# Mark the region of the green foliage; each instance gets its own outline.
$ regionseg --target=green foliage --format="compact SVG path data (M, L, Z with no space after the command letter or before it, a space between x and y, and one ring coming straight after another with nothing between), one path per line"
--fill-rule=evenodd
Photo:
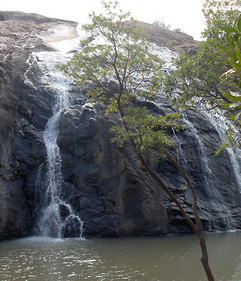
M181 185L182 186L178 189L181 191L186 191L187 190L187 186Z
M176 66L176 71L167 76L164 81L164 91L166 95L172 98L172 101L176 106L181 107L192 106L197 100L205 104L210 104L214 107L223 102L226 101L226 97L221 92L229 87L229 81L223 81L220 77L228 68L227 56L222 54L217 54L218 48L215 39L209 39L200 46L199 46L197 54L192 56L184 54L173 61Z
M241 135L240 131L241 123L241 15L239 15L235 22L232 26L226 26L219 28L226 33L225 34L226 44L218 45L220 49L218 53L223 53L227 54L228 58L231 68L226 71L221 77L222 79L229 80L233 84L233 88L236 91L223 91L223 94L227 97L229 101L221 105L227 108L230 112L228 119L233 120L233 126L230 125L226 132L227 141L221 145L219 149L216 154L220 153L223 149L227 147L231 144L235 147L239 147L241 140ZM236 128L233 127L236 126Z
M162 64L160 59L155 55L150 54L152 49L151 45L146 39L144 31L130 15L118 9L118 2L103 2L106 14L96 15L94 12L90 14L91 23L83 26L84 30L93 34L89 38L80 42L83 47L79 52L75 53L70 61L66 64L58 66L65 74L68 77L74 78L75 82L87 92L87 96L94 102L101 102L108 105L106 113L113 112L119 112L125 126L121 127L115 126L110 130L117 135L111 140L121 146L127 140L131 141L133 147L136 153L148 148L155 148L160 152L166 149L170 146L170 142L165 133L165 129L172 126L178 127L177 119L179 118L179 114L170 114L160 117L155 117L147 113L145 109L133 106L133 102L138 94L142 96L146 99L154 97L161 89L163 76L161 70ZM104 44L96 44L92 37L100 36L104 40Z
M229 102L229 98L224 93L233 89L233 83L228 79L224 79L222 74L227 72L230 68L229 62L227 61L228 55L226 51L227 47L223 47L223 52L219 52L220 48L226 40L232 45L232 39L225 35L225 31L220 31L220 27L229 23L234 23L239 13L237 9L241 7L241 1L226 1L222 0L218 1L210 0L206 0L203 7L203 12L206 19L206 28L203 35L206 40L199 46L196 54L191 56L189 55L182 55L174 61L177 69L172 75L166 77L164 84L165 84L165 93L172 98L174 104L180 107L193 106L197 101L204 104L208 104L214 107L220 107L220 104Z
M203 6L203 12L205 19L206 23L206 27L203 33L203 37L208 39L213 38L220 38L224 37L222 31L220 34L220 27L225 26L232 26L235 20L239 14L239 12L241 5L241 1L239 0L206 0Z
M177 43L177 41L175 40L170 40L169 42L168 40L168 44L167 42L168 46L173 47L175 47Z
M125 13L118 9L118 2L103 2L107 14L96 15L94 12L90 14L91 23L82 26L85 31L89 32L94 36L101 36L102 40L104 44L95 43L92 37L80 42L83 47L80 52L74 54L72 58L68 63L58 67L69 77L73 77L77 84L87 91L87 95L94 101L108 101L112 110L121 109L136 93L141 94L147 97L152 97L160 90L162 75L160 70L162 65L161 60L155 55L151 54L151 44L146 40L145 33L142 28L138 27L137 22L131 17L129 12ZM145 84L145 90L143 90L143 84Z
M240 146L241 138L241 133L240 129L230 124L229 124L228 128L225 133L226 135L227 140L223 143L221 144L219 148L215 153L215 155L217 155L224 149L231 146L235 149Z
M170 147L171 143L167 136L166 131L169 127L182 128L178 121L180 116L176 113L167 114L163 116L156 117L149 114L145 108L139 107L135 103L137 95L143 95L146 99L154 96L161 88L162 83L161 64L161 60L156 56L151 54L151 45L147 42L143 31L128 13L118 10L118 2L102 2L106 11L106 15L102 14L98 15L94 13L90 14L91 23L83 26L84 30L91 32L93 36L100 35L105 39L105 44L96 44L92 37L81 41L83 47L80 52L74 54L71 60L66 65L58 66L68 77L72 77L76 83L85 89L89 97L94 101L104 102L109 105L107 112L116 111L120 114L123 122L123 126L115 126L110 130L116 134L111 140L121 146L122 146L126 140L130 142L135 152L137 157L142 164L146 171L173 200L189 224L198 235L203 255L202 261L209 280L214 280L208 263L208 256L205 241L203 235L202 224L197 211L197 198L194 187L174 158L167 150ZM193 211L195 222L191 219L177 199L162 180L149 166L142 155L142 151L148 149L155 150L156 152L163 153L172 161L187 182L191 190L193 197Z
M138 107L134 108L125 108L125 115L122 119L123 121L124 127L115 126L111 128L111 132L114 132L116 136L112 138L112 142L114 142L121 146L127 141L131 141L135 148L136 152L140 152L147 149L153 149L157 152L162 153L171 146L171 142L166 134L166 130L171 127L175 128L177 130L182 129L182 126L179 122L180 114L176 113L170 113L163 116L155 117L148 113L147 109Z
M171 27L171 26L169 23L168 25L165 23L163 18L159 19L161 18L159 18L153 22L152 25L157 26L168 29L172 28Z
M152 25L157 26L164 28L169 29L171 30L171 24L166 24L163 18L159 19L161 18L159 18L153 22ZM180 29L182 28L174 28L173 30L172 28L173 31L178 32L184 32Z
M185 32L180 28L174 28L173 31L178 32Z
M187 106L199 106L200 103L206 105L210 108L219 108L228 115L231 111L230 117L239 131L241 111L241 82L240 78L241 68L241 48L241 33L240 35L241 23L240 16L241 1L233 0L229 1L223 0L206 0L203 6L203 11L206 21L206 28L203 33L203 37L206 39L198 48L196 55L182 55L174 61L177 70L165 79L164 83L165 85L164 90L167 96L171 97L173 103L179 107L184 108ZM228 129L226 133L228 141L224 143L217 152L218 153L224 148L232 144L237 145L241 140L239 132Z
M239 126L241 119L241 16L240 14L236 21L234 26L229 26L221 27L221 29L225 31L226 35L226 45L219 45L221 53L227 53L229 62L232 67L221 76L226 79L230 79L230 78L237 90L236 92L223 92L223 94L231 101L222 105L230 109L231 109L231 116L227 119L231 119L238 120L239 118Z

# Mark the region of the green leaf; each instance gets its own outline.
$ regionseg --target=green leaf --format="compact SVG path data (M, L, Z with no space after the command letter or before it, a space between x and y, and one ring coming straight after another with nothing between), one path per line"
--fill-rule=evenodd
M238 27L238 29L241 33L241 16L239 16L237 25Z
M237 86L237 87L241 88L241 80L239 79L235 79L234 82Z
M219 105L227 108L229 108L230 104L221 104Z
M217 42L217 46L221 49L217 52L221 53L224 52L228 52L229 50L230 49L226 47L218 43Z
M236 51L233 51L232 54L233 61L237 62L238 58L237 57Z
M231 59L233 56L233 51L231 50L230 49L227 53L227 54Z
M221 91L226 97L233 101L237 101L235 102L241 101L241 96L235 96L230 93L229 93L222 91ZM223 105L221 106L227 106L225 105L221 104Z
M241 64L241 56L240 52L237 47L238 46L235 46L235 50L237 59Z
M237 118L237 114L235 114L227 118L227 120L232 120Z
M237 33L233 35L233 39L236 43L237 42L240 36L241 35Z
M229 46L233 48L234 48L234 44L233 40L229 37L228 33L226 33L226 40Z
M227 26L225 27L220 27L221 30L223 30L228 33L235 32L235 33L239 31L238 30L232 27Z
M231 60L228 60L232 66L233 67L237 70L241 70L241 62L239 63L237 63Z

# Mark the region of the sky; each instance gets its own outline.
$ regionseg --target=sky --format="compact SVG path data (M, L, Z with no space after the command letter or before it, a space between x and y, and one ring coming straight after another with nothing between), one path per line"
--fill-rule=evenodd
M202 13L202 6L205 0L119 0L120 6L125 12L130 11L132 15L136 20L152 23L156 20L162 21L167 25L171 24L171 29L178 28L192 36L197 40L200 39L200 34L204 27L204 19ZM4 0L0 5L0 10L4 11L7 10L21 11L29 13L35 13L55 18L71 20L82 23L86 23L88 19L88 14L93 11L100 12L102 6L101 4L102 0L39 0L35 1L31 0Z

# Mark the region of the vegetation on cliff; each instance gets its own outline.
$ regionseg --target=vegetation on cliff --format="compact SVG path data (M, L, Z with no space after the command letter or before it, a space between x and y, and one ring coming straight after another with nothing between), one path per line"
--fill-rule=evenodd
M224 44L225 40L224 32L220 32L220 27L233 24L235 21L239 13L238 8L240 5L238 1L231 1L236 3L235 5L229 1L211 1L207 0L204 5L203 11L206 19L206 28L203 33L204 40L201 45L200 45L196 54L191 56L187 54L182 55L174 61L177 69L174 73L167 77L164 83L165 87L164 89L167 95L171 97L174 104L180 107L183 106L193 106L195 102L199 101L203 104L209 104L214 108L225 102L229 102L227 96L223 94L223 91L228 90L231 86L230 80L223 80L221 75L229 69L229 63L227 60L227 54L218 52L220 48L219 45Z
M191 56L187 54L182 55L173 62L178 69L164 80L164 90L166 94L172 98L172 102L177 106L183 108L192 106L197 107L201 105L207 105L209 109L217 109L227 116L230 116L230 109L233 113L231 115L239 116L239 98L236 93L233 95L229 93L235 93L240 91L239 72L240 39L239 18L241 5L240 1L235 0L231 1L220 0L220 1L206 0L203 6L203 11L206 21L206 27L203 33L203 38L205 39L199 47L197 53ZM227 132L228 141L221 147L221 149L232 143L238 145L240 132L235 133L231 126L230 126ZM240 124L233 122L239 131ZM230 62L232 66L232 70L230 70Z

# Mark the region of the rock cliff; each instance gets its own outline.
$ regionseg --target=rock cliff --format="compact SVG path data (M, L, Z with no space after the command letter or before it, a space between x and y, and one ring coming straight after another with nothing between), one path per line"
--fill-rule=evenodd
M51 86L42 77L50 75L40 67L41 60L40 56L31 57L31 53L48 52L55 52L52 42L76 36L76 23L43 17L39 15L14 12L0 12L0 156L0 240L21 237L34 234L41 196L37 187L44 179L46 172L46 149L43 138L43 132L47 121L51 116L55 93ZM108 128L119 121L116 115L106 115L104 106L87 104L79 88L71 84L69 88L73 103L62 112L58 142L62 157L62 171L64 183L64 196L84 222L84 237L106 237L140 235L163 235L171 233L188 233L190 229L175 206L144 171L130 147L119 148L110 142L111 135ZM240 209L241 205L239 183L233 167L238 165L227 151L222 152L219 156L215 156L215 151L221 143L220 134L214 122L210 122L209 118L194 111L188 111L183 118L186 129L178 135L170 134L175 144L173 150L178 156L197 189L201 216L206 230L222 230L230 228L240 228ZM191 213L191 196L189 190L180 188L185 184L175 168L167 159L163 158L157 163L150 157L146 156L151 165L162 177L184 204L186 210ZM197 44L190 36L173 32L141 23L149 32L151 41L161 46L168 46L169 39L177 42L175 51L183 52L193 50ZM175 111L166 99L160 98L152 102L148 102L147 106L154 115Z
M45 160L45 146L42 137L42 132L48 119L51 115L51 102L53 98L51 94L40 89L37 91L27 86L24 82L24 75L29 66L28 60L29 56L32 52L53 50L46 45L41 37L52 32L54 27L61 25L76 27L76 23L46 18L39 15L16 12L0 12L0 125L0 231L0 239L6 239L20 237L28 235L30 227L33 222L32 214L34 201L34 188L27 188L27 183L33 178L32 173L36 173L38 166ZM36 71L33 75L32 80L38 85L40 70L36 67Z

